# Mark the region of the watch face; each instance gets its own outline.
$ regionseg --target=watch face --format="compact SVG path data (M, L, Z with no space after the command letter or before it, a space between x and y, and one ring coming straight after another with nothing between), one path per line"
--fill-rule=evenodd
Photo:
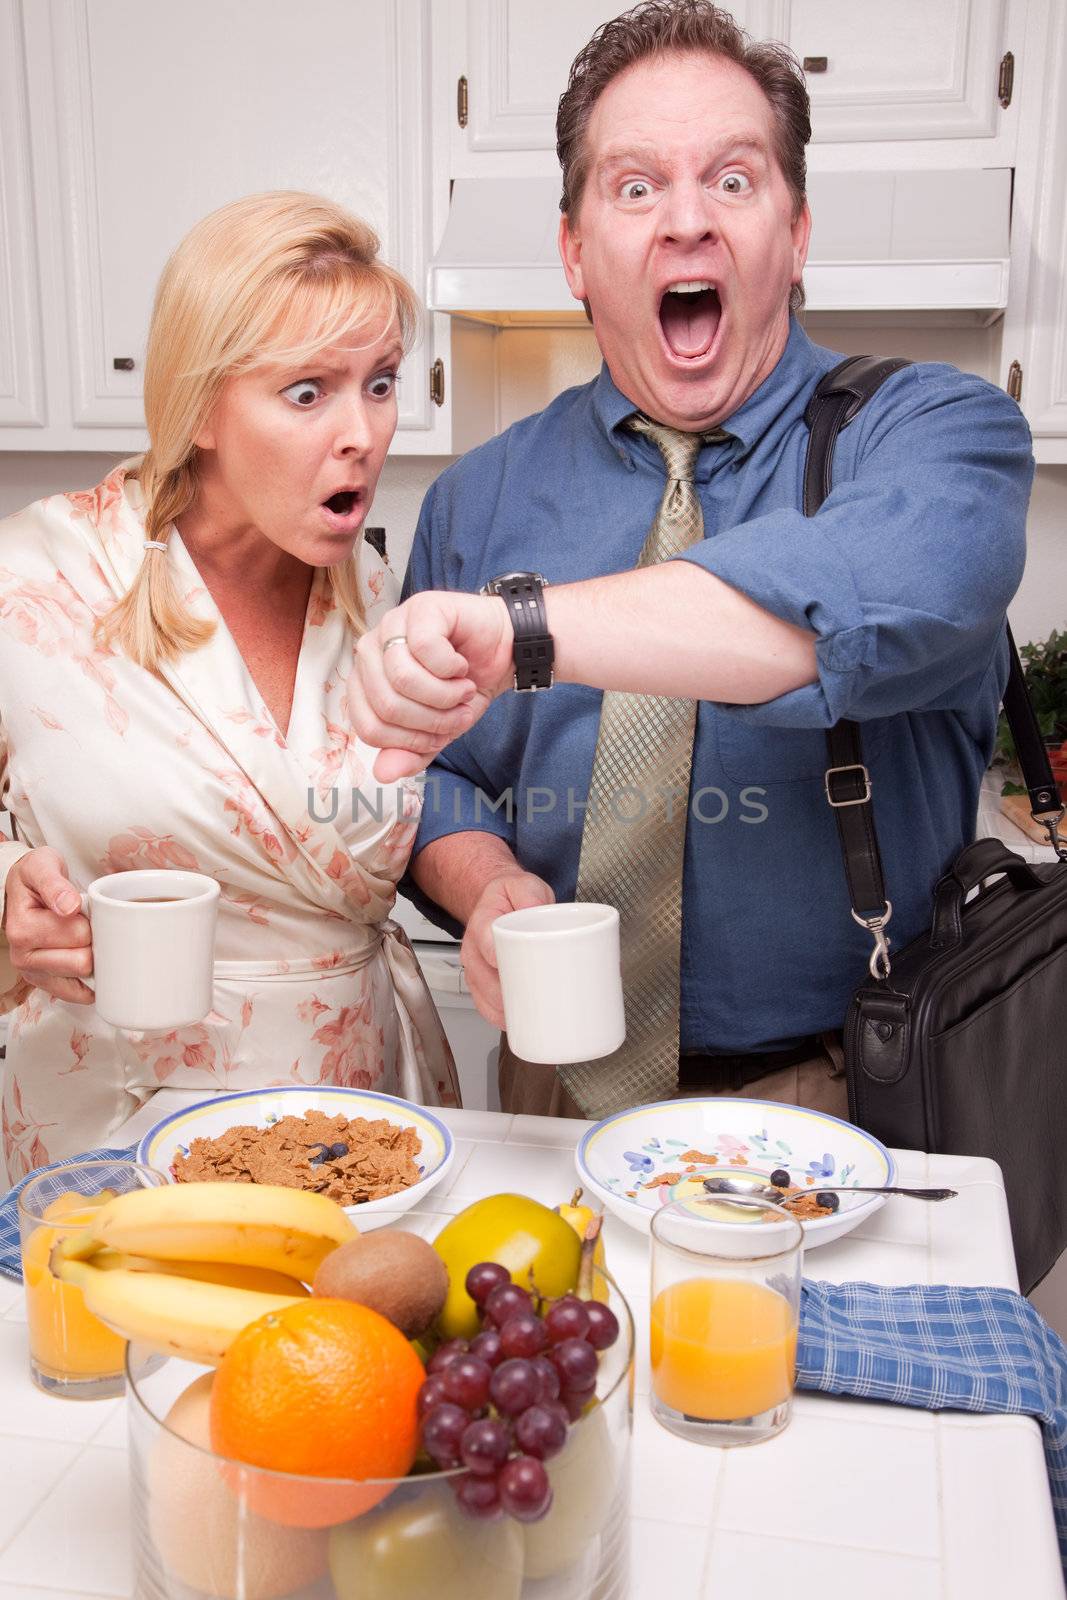
M498 576L491 580L493 585L501 585L516 582L534 581L543 585L544 581L540 574L527 571L515 571Z

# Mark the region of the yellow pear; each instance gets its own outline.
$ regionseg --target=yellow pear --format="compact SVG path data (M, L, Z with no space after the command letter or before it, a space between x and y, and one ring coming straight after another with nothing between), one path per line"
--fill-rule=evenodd
M594 1212L592 1208L582 1203L583 1188L579 1187L574 1192L569 1203L561 1203L556 1209L564 1220L575 1230L580 1240L584 1240L589 1226L595 1216L603 1217L603 1212ZM609 1297L608 1287L604 1276L606 1272L606 1258L602 1232L597 1234L592 1256L593 1269L591 1297L606 1303Z

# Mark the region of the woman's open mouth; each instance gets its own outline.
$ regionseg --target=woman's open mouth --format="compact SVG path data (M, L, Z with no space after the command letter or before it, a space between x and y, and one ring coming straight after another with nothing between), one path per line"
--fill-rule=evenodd
M364 494L362 490L353 489L338 491L321 504L331 526L338 531L350 532L359 527L364 511Z
M721 320L722 309L718 291L708 280L681 280L671 284L660 298L659 319L664 340L671 355L680 360L695 361L707 356L714 344Z

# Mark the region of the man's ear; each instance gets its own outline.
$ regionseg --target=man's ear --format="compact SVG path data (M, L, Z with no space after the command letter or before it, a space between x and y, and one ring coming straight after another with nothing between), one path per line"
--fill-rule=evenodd
M791 281L794 286L801 282L808 253L812 221L809 207L806 200L791 227L791 232L793 251L793 263Z
M581 261L582 248L580 236L566 213L561 218L558 235L558 247L565 275L573 298L586 303L586 296Z

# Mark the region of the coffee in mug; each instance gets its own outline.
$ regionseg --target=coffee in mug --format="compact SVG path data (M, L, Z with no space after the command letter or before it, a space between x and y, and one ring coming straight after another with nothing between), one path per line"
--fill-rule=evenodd
M95 991L95 1008L104 1021L128 1031L177 1029L200 1021L212 1009L215 933L220 890L217 881L202 874L177 870L138 870L113 874L94 881L81 899L91 925L94 972L89 984Z

